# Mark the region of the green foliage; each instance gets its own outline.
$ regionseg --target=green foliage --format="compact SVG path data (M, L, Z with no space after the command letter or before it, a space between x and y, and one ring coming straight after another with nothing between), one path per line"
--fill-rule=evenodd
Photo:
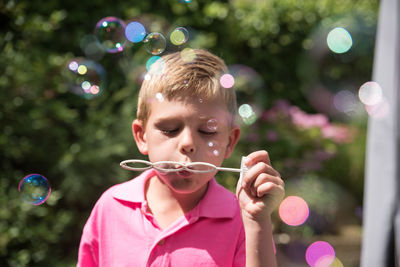
M314 112L316 107L309 104L307 91L311 84L321 82L331 89L342 85L341 81L346 79L354 91L361 81L368 80L371 72L372 52L378 4L377 0L351 1L323 0L319 1L279 0L262 1L246 0L219 1L201 0L183 4L176 0L140 1L70 1L52 0L47 2L6 0L0 7L3 29L0 35L0 131L0 171L0 266L72 266L76 263L77 249L82 228L94 203L103 191L111 185L127 180L134 175L121 169L118 164L122 159L144 157L138 153L131 135L130 124L135 116L138 82L148 55L141 44L129 45L121 54L104 54L95 59L106 69L108 78L105 92L97 98L86 100L69 92L63 77L67 62L72 58L86 56L79 45L83 37L92 33L96 22L105 16L116 16L124 20L141 19L149 29L161 31L166 35L177 26L185 26L190 30L191 40L186 46L208 49L225 59L228 64L244 64L255 69L263 81L264 87L255 92L257 103L262 110L267 109L276 99L285 98L308 112ZM319 145L324 147L330 144L315 143L319 133L312 130L305 132L290 130L283 122L272 125L273 129L281 129L282 144L267 143L264 139L244 142L225 165L239 165L241 156L249 152L249 148L269 148L278 168L289 174L290 170L284 165L285 159L295 160ZM320 173L332 180L336 179L361 199L364 138L357 138L345 148L331 143L337 155ZM361 24L364 28L355 28L359 42L347 56L333 55L326 51L317 61L313 55L319 44L318 28L325 30L339 25L353 27ZM28 173L40 173L48 178L52 186L52 193L48 201L40 206L32 206L21 201L17 190L19 181ZM237 176L221 176L218 180L230 189L234 188ZM167 52L185 48L168 45ZM244 126L244 135L251 135L252 128ZM346 118L331 114L332 118L346 122ZM365 131L362 125L358 133Z

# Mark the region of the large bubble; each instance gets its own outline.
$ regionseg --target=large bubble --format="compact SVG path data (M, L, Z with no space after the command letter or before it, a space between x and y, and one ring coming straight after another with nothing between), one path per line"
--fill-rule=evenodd
M143 41L145 45L146 50L150 53L154 55L158 55L165 51L166 45L166 40L163 34L156 32L152 32L145 37Z
M125 33L125 26L126 28L125 22L118 18L114 17L105 17L99 21L96 25L95 29L94 34L97 37L98 41L104 50L109 53L115 53L122 52L124 48L126 42Z
M18 190L23 201L27 202L33 205L39 205L44 203L49 197L51 192L51 188L50 184L47 179L43 176L39 174L29 174L22 179L19 184Z
M87 99L91 99L99 96L103 91L105 87L106 79L106 73L103 67L98 63L94 61L83 58L76 58L69 61L65 71L63 72L64 80L66 81L68 89L72 92Z

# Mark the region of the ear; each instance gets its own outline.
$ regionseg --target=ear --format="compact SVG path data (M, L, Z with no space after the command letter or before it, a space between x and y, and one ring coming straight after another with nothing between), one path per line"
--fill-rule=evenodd
M132 130L133 136L135 140L137 146L139 150L142 154L146 155L148 154L148 150L146 137L145 128L142 121L135 119L132 124Z
M224 158L228 158L230 156L234 149L239 139L240 135L240 130L239 126L235 125L234 125L232 129L230 130L229 139L225 152L225 154Z

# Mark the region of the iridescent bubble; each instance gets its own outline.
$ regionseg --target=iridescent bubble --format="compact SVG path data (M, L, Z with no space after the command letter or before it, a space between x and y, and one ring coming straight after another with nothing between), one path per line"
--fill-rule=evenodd
M181 51L181 59L185 62L189 62L193 61L196 57L196 54L194 50L190 48L186 48Z
M142 41L145 38L146 34L146 30L143 25L139 22L133 21L134 22L130 22L125 28L125 35L128 40L134 43L138 43Z
M245 124L249 125L253 123L257 120L257 116L252 107L248 104L243 104L239 107L238 112L239 114Z
M279 209L279 213L280 217L284 223L285 223L292 226L297 226L303 224L307 219L309 215L309 208L305 200L300 197L296 196L289 196L283 200L280 205Z
M349 32L345 29L341 27L337 27L330 31L327 37L327 42L329 49L335 53L344 53L348 51L352 46L353 43L352 38Z
M101 95L105 87L106 79L106 74L104 68L98 63L94 61L83 58L76 58L69 61L66 69L62 74L63 77L69 90L74 93L87 99L91 99Z
M18 190L23 201L27 202L34 205L38 205L43 204L47 200L50 195L51 191L51 187L47 179L43 176L39 174L29 174L22 179L19 184Z
M94 33L97 39L101 46L106 52L111 53L115 53L122 52L124 48L126 42L125 33L125 29L126 25L121 19L114 17L105 17L99 21L96 25Z
M156 55L160 54L165 50L166 46L166 40L163 34L156 32L152 32L145 37L143 41L145 45L146 50L150 53L154 55Z
M170 36L170 41L175 45L181 45L185 43L186 43L189 38L189 34L186 28L182 27L177 27L179 28L174 29Z
M234 77L232 75L228 74L225 74L221 76L220 81L220 85L225 88L229 88L233 87L233 86L235 82Z
M308 264L312 267L321 267L323 263L324 265L322 266L330 266L330 264L334 261L335 257L335 252L333 248L328 242L322 241L316 241L309 246L306 251L306 260Z
M217 129L217 120L215 119L209 119L208 121L207 119L206 126L209 131L216 131Z
M193 0L179 0L180 3L189 3Z
M382 89L378 83L372 81L364 83L360 88L358 94L361 102L366 105L371 105L369 106L375 105L382 101L383 93L382 94Z

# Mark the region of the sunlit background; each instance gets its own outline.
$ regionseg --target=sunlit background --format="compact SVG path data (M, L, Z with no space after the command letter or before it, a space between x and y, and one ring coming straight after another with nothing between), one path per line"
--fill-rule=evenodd
M238 101L238 122L242 128L242 137L232 157L224 161L224 166L239 168L241 157L255 150L264 149L269 152L274 168L280 172L286 183L286 197L273 215L274 238L279 266L359 266L362 230L363 190L366 126L368 117L385 118L389 108L379 84L371 80L378 7L378 0L237 0L223 1L201 0L115 1L47 1L7 0L0 4L0 12L3 30L0 35L0 158L0 266L75 266L82 228L96 200L109 186L132 179L137 174L121 169L118 162L131 158L145 158L138 152L131 134L131 123L135 116L138 90L143 80L162 73L165 66L161 56L178 50L183 60L189 62L196 58L195 48L207 49L224 59L230 70L219 78L222 88L236 88ZM236 173L218 173L217 181L234 192L238 177ZM209 142L210 154L218 155L218 144ZM163 94L157 94L156 100L163 101ZM215 127L211 120L209 127Z

